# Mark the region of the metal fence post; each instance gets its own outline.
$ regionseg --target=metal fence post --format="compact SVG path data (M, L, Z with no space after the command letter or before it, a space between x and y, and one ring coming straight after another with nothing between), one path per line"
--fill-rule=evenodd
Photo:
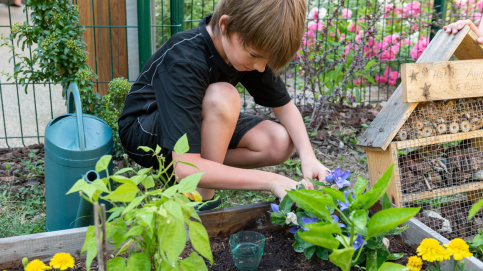
M171 35L173 35L184 30L184 24L183 26L184 16L184 1L182 0L170 0L171 30Z
M430 36L431 40L440 28L436 26L437 20L440 19L443 21L446 19L446 15L447 1L445 0L434 0L434 4L433 5L436 17L434 18L432 22Z
M138 0L137 4L138 18L138 32L139 54L139 66L141 71L145 64L152 55L151 40L151 27L150 4L150 0Z

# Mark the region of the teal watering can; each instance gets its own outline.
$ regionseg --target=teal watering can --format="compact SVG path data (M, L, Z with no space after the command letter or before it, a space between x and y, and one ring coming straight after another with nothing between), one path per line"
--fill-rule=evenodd
M113 144L112 130L104 121L97 117L82 113L82 107L78 88L76 84L72 82L67 91L67 109L68 113L54 118L46 125L44 142L45 152L46 221L47 232L85 226L93 225L92 205L84 200L78 193L66 194L78 179L84 178L88 182L105 176L93 175L96 163L102 156L112 154ZM112 173L112 162L108 169ZM74 103L76 112L74 113Z

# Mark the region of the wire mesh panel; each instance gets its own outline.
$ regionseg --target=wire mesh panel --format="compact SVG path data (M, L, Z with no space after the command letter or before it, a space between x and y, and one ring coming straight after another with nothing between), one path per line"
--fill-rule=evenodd
M448 238L452 238L457 236L468 237L478 234L478 230L483 228L483 212L478 213L472 220L467 221L469 208L477 200L483 197L483 98L476 98L422 103L417 106L396 136L397 144L397 156L395 160L398 164L397 177L397 187L400 192L399 203L403 206L421 206L423 210L419 215L421 221Z

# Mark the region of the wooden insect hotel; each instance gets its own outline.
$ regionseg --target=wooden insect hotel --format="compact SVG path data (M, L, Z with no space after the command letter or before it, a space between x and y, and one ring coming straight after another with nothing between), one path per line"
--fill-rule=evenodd
M416 63L403 64L401 68L401 83L358 142L358 146L366 151L371 182L375 181L393 164L394 168L390 186L387 191L389 198L398 207L421 206L421 211L416 217L431 228L449 239L456 237L464 238L479 234L478 229L483 229L483 211L480 212L468 222L468 212L472 204L483 197L483 45L477 43L475 34L467 26L456 35L448 34L442 31L438 32Z

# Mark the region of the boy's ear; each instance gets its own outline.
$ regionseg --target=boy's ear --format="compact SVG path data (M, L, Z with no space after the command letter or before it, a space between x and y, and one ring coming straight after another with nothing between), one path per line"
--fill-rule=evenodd
M221 16L219 22L219 26L220 32L222 35L226 34L227 25L228 25L230 18L230 16L225 14Z

